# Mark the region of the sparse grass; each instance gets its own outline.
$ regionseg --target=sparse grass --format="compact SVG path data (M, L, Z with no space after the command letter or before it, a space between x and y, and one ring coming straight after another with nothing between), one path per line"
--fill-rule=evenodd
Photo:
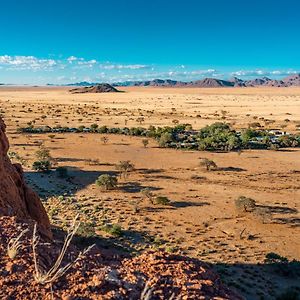
M37 249L39 242L39 238L37 234L37 226L35 223L33 234L32 242L32 246L34 265L35 271L34 278L37 283L44 285L49 283L51 285L66 273L72 267L90 251L95 245L90 246L79 253L77 257L72 261L68 263L63 267L61 266L67 250L70 244L80 225L80 222L77 222L78 215L74 220L66 237L63 246L59 255L56 261L52 267L47 271L42 270L39 264L38 257L38 249Z
M251 212L255 209L256 203L256 201L254 199L243 196L239 196L235 201L235 206L238 212L242 212L246 213L247 212Z
M109 234L113 236L119 237L123 235L123 231L121 226L119 224L115 224L111 225L107 224L102 227L102 230Z
M22 236L30 230L26 229L22 231L16 238L12 238L8 243L7 248L7 254L9 257L9 258L13 260L17 255L19 251L22 246L21 238L24 237Z

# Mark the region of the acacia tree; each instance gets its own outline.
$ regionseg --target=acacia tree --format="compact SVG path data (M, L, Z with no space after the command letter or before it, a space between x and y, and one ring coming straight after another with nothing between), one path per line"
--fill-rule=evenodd
M33 169L38 171L47 172L51 169L53 160L50 154L50 150L45 148L42 145L39 150L37 150L35 154L37 159L33 164Z
M101 141L104 142L102 143L106 145L107 144L109 139L108 138L107 136L103 136L102 138L101 136Z
M145 188L141 190L141 192L145 198L149 200L153 205L154 203L154 195L150 188Z
M90 128L92 132L96 132L98 127L98 124L94 123L95 124L91 124Z
M149 140L148 139L144 139L143 138L142 143L144 147L145 149L149 143Z
M122 175L124 179L126 179L128 175L128 172L130 172L134 170L134 165L129 161L121 161L116 165L116 169L120 172L120 178Z
M39 150L37 150L35 154L37 159L41 161L49 160L53 159L52 158L50 154L50 150L45 148L42 145Z
M145 119L143 118L145 117L139 117L135 120L141 125L143 123Z

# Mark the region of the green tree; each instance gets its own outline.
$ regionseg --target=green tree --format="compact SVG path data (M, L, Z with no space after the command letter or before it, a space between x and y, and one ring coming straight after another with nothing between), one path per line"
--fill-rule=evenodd
M173 141L173 137L172 134L168 132L164 132L164 134L163 132L159 139L159 146L163 148L169 146L167 145Z
M105 190L110 190L116 188L118 182L117 177L109 175L110 174L104 174L99 176L95 183L96 185L104 189Z

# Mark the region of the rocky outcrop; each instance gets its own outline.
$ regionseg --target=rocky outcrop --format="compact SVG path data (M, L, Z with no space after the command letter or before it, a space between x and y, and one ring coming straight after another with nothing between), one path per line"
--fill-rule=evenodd
M4 215L15 216L22 219L32 219L37 222L40 231L43 236L50 239L52 238L50 227L50 223L46 212L37 194L27 186L25 182L21 165L17 164L12 164L7 155L9 144L5 131L5 125L2 119L0 117L0 215Z
M0 217L0 299L12 299L16 300L33 299L90 299L99 300L118 299L123 300L158 299L184 299L197 300L202 299L229 300L242 300L244 299L232 291L222 283L219 276L206 264L198 260L173 254L169 254L159 251L149 251L134 257L120 255L114 248L104 249L96 246L73 266L69 270L64 276L53 283L55 287L50 296L49 286L38 284L34 279L35 273L31 250L32 224L17 222L11 217ZM46 270L51 268L61 249L59 243L41 243L39 247L39 261L43 262ZM7 255L6 250L7 242L25 229L30 229L22 238L22 247L13 262ZM70 245L61 265L66 265L72 257L76 257L80 250L74 245ZM147 296L142 297L143 290ZM147 283L148 289L144 289Z
M104 93L119 92L121 92L109 84L105 83L103 84L99 84L94 86L90 86L79 88L71 89L70 92L74 94L75 93Z

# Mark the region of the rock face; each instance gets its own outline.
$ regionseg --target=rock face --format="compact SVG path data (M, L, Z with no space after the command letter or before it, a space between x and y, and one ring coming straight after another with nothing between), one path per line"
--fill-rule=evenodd
M119 92L119 90L118 90L109 84L105 83L103 84L97 84L99 85L85 87L72 89L69 91L72 93L102 93L115 92Z
M286 86L300 86L300 73L298 74L297 74L287 77L282 80Z
M49 220L45 210L37 194L27 186L24 180L23 171L21 165L17 164L12 164L7 155L9 144L5 131L5 125L2 119L0 117L0 215L5 215L16 216L21 219L32 219L38 223L39 230L44 237L51 239L52 237Z

